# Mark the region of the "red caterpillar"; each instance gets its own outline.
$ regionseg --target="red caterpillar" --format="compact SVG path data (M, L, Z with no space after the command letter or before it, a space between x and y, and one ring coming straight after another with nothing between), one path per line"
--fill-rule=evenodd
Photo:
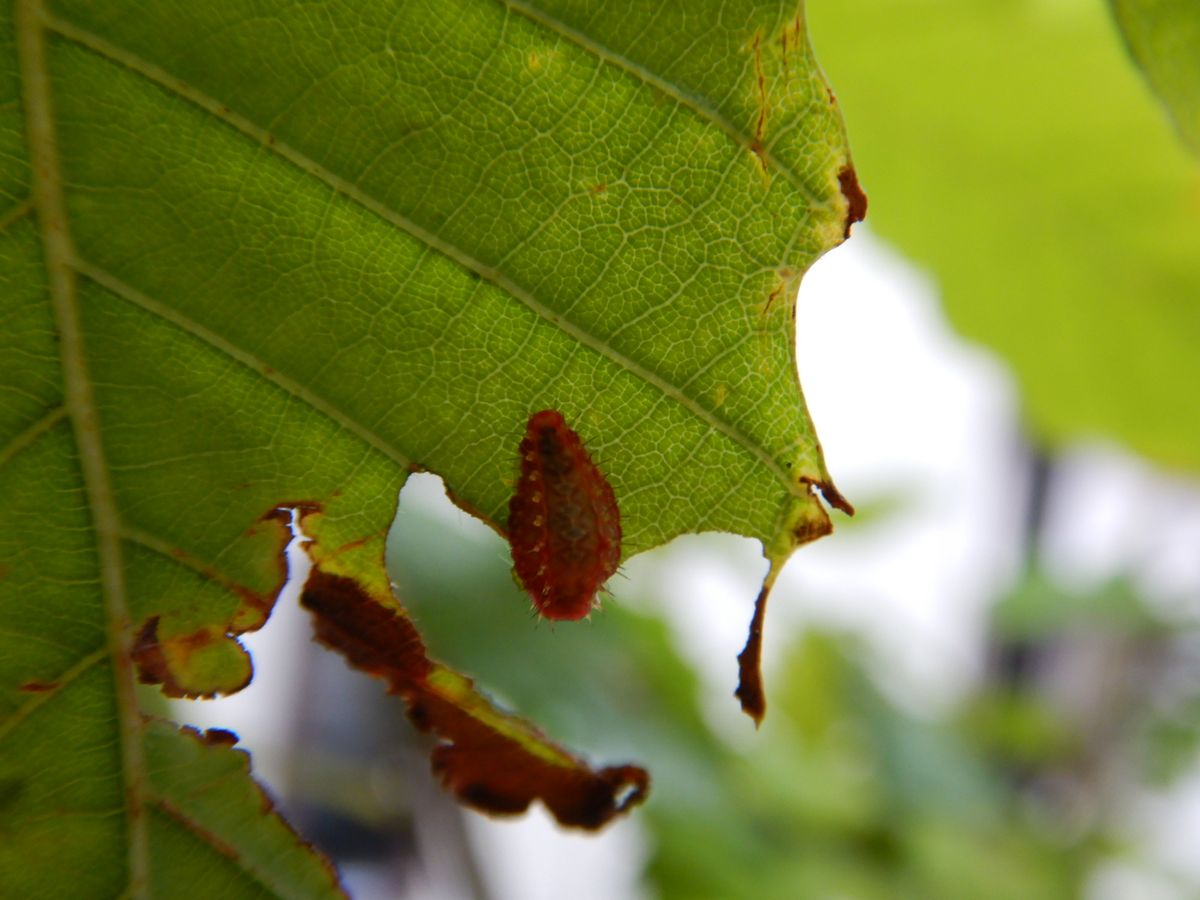
M575 620L587 616L595 605L598 588L616 571L620 557L621 530L618 509L612 487L590 458L579 437L557 410L543 410L532 415L519 447L520 475L509 508L508 531L515 572L542 616L551 619Z

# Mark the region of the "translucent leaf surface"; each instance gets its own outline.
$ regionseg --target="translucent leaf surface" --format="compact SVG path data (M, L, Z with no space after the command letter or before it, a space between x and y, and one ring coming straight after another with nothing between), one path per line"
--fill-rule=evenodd
M440 473L457 500L502 531L522 426L532 409L558 407L580 433L617 492L628 555L692 530L725 530L760 538L774 563L830 526L813 486L838 503L798 389L793 354L794 289L803 271L863 214L837 111L812 59L797 4L747 0L675 7L471 2L152 3L22 1L0 8L0 304L0 514L0 758L5 837L0 876L45 884L67 866L95 881L63 890L147 896L202 859L256 850L233 812L194 811L153 773L193 757L199 769L231 759L222 739L193 747L186 736L159 741L143 722L134 683L139 677L179 696L236 691L252 674L236 635L263 624L283 579L281 507L301 508L319 585L349 585L410 628L390 593L381 553L400 484L416 466ZM430 661L416 682L397 687L411 705L433 691L467 730L442 729L441 760L456 756L455 736L482 728L511 737L522 756L584 764L488 703L465 678ZM311 897L338 889L319 864L299 851L285 853L294 881L268 890ZM221 896L258 890L254 867L233 865ZM486 778L468 797L488 800Z
M891 2L887 0L820 0L809 5L821 61L837 89L872 202L872 226L935 275L950 319L965 335L997 350L1014 369L1033 428L1048 444L1083 438L1109 438L1170 466L1200 469L1200 420L1194 395L1200 374L1200 171L1127 56L1106 7L1096 3Z

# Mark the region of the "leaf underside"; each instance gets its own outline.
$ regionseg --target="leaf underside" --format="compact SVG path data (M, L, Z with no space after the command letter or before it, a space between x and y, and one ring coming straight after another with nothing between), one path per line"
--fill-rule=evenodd
M148 896L209 854L221 894L316 896L340 891L329 871L255 801L263 837L242 816L251 793L221 809L191 810L201 786L155 780L182 759L244 781L244 756L225 745L145 723L134 684L139 677L175 695L204 696L240 689L252 672L236 636L263 624L285 576L278 507L301 508L315 564L310 599L331 583L377 604L402 631L413 627L391 597L381 552L400 484L417 467L439 473L458 502L502 531L521 427L532 409L559 408L581 433L618 495L627 556L689 531L724 530L760 538L774 563L829 526L814 487L839 504L795 380L794 289L810 262L841 239L862 210L836 107L813 60L795 4L747 0L686 9L615 10L606 4L442 3L156 4L22 1L0 9L0 314L0 513L0 806L5 824L0 883L49 885L67 858L97 894ZM427 660L419 676L390 682L412 711L437 694L438 766L450 787L479 806L528 803L528 789L499 790L547 764L575 777L613 781L605 802L558 815L590 827L643 796L636 768L592 770L521 721L496 710L462 677ZM506 770L480 768L471 741L504 740Z

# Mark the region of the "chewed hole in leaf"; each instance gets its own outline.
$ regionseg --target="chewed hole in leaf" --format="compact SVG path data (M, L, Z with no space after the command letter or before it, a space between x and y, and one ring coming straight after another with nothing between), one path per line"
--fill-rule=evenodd
M596 769L554 743L530 723L495 707L466 677L430 659L415 625L390 593L372 593L363 583L347 575L333 574L318 561L305 584L301 603L313 616L317 641L342 654L350 665L385 681L391 693L401 696L413 725L439 739L432 756L433 769L443 785L464 803L487 813L512 814L524 811L534 800L540 800L561 824L588 829L599 828L646 797L650 778L642 768L630 765Z

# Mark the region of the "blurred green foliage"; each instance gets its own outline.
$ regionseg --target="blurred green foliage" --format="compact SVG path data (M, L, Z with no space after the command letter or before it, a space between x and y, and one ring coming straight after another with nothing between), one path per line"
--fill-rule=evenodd
M1148 80L1169 111L1181 135L1200 154L1200 5L1192 0L1110 0L1114 15L1121 29L1133 57L1144 70Z
M790 900L797 898L1074 898L1096 865L1121 850L1103 774L1132 770L1148 781L1195 759L1183 708L1157 710L1149 700L1161 689L1161 679L1139 667L1146 657L1166 659L1180 638L1151 615L1125 585L1108 586L1088 596L1068 597L1040 575L1030 575L997 608L990 664L954 709L939 717L919 717L896 706L868 674L864 652L851 635L814 632L798 637L780 668L770 674L771 709L761 730L743 750L704 718L697 675L681 660L663 620L632 611L617 592L588 623L556 626L533 620L527 599L511 582L505 545L489 534L467 537L403 504L388 554L400 595L413 611L436 656L465 664L519 710L544 723L557 735L609 761L629 755L650 767L656 785L640 816L650 830L653 850L645 877L662 898ZM1103 694L1105 681L1080 685L1079 710L1064 705L1061 661L1082 648L1098 658L1114 681L1137 684L1120 698ZM1103 730L1085 712L1093 705L1106 712ZM1181 703L1194 710L1200 696Z
M1159 463L1190 471L1200 470L1200 421L1192 392L1200 380L1200 164L1187 150L1131 61L1105 3L977 0L814 0L808 4L811 38L846 119L854 160L871 205L866 224L935 278L948 317L959 333L999 353L1018 381L1024 412L1038 440L1054 446L1101 435ZM1124 20L1136 23L1149 73L1163 72L1182 99L1200 91L1195 2L1117 2ZM1177 63L1161 55L1180 46Z

